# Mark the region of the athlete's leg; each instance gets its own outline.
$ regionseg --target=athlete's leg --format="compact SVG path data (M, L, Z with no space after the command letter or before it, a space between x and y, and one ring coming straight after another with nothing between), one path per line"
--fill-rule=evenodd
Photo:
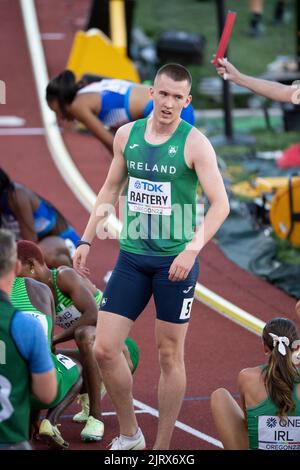
M132 395L132 375L127 362L123 353L125 337L126 338L134 321L117 314L101 311L98 318L96 338L94 347L96 356L99 362L100 367L104 383L108 393L116 409L117 414L120 427L120 433L126 436L130 436L134 435L138 427L134 411Z
M101 377L99 367L93 349L95 338L95 333L96 331L95 327L89 326L81 326L75 330L74 337L80 352L80 361L81 361L84 373L85 384L89 396L90 412L90 416L92 416L98 420L102 421L101 408L101 402L99 393L101 385Z
M180 324L171 323L159 320L156 320L156 338L159 355L159 360L161 372L159 381L158 390L159 422L156 440L153 449L169 449L170 442L176 420L180 410L186 387L186 377L184 359L184 344L188 323Z
M59 417L62 413L75 399L80 391L82 387L83 380L82 375L82 368L80 363L76 361L78 371L79 371L78 379L75 384L71 387L61 402L55 407L48 410L46 418L49 420L52 425L57 425Z
M223 388L220 388L213 392L211 396L211 409L213 418L216 428L225 450L244 450L248 449L248 438L247 425L243 411L238 404L227 390Z
M194 296L194 290L198 275L199 270L198 259L196 260L187 278L183 281L173 282L169 280L169 268L175 257L160 257L160 259L155 261L157 268L153 280L153 292L157 315L156 326L156 338L159 355L159 359L161 372L158 390L159 414L159 421L157 437L154 445L154 449L169 449L170 441L172 436L174 425L181 407L183 397L185 392L186 380L184 360L184 344Z

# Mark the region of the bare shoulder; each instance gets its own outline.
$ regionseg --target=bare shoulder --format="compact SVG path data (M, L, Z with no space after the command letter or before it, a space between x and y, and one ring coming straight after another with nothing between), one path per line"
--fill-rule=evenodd
M261 375L261 368L258 366L255 367L242 369L239 373L238 378L238 382L240 386L251 383L251 382L258 381Z
M116 145L123 150L125 147L129 137L131 131L134 124L134 122L129 122L122 126L118 129L115 135L114 141L115 145Z
M199 163L199 160L205 162L205 161L215 157L215 152L209 140L201 131L194 127L193 127L188 136L186 140L185 149L185 153L187 161L191 163L195 163L196 159Z
M52 293L49 287L45 284L31 278L26 278L25 281L26 288L31 295L35 298L37 298L39 303L40 303L41 301L42 305L46 305L50 300L52 295Z
M50 288L45 284L41 282L31 278L26 278L25 281L26 287L31 287L37 290L38 290L41 295L49 295L51 292Z
M78 276L77 272L71 267L62 265L58 268L57 269L57 275L56 273L57 279L62 279L73 278Z

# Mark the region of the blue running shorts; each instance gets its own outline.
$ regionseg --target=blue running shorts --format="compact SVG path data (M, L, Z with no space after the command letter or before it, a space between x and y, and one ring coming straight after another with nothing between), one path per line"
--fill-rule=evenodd
M197 256L195 263L186 279L182 281L170 281L168 272L171 265L176 256L151 256L131 253L121 250L115 267L108 282L101 301L100 310L121 315L135 321L144 309L148 303L152 294L155 302L157 319L168 322L181 324L188 322L190 318L195 286L198 278L199 270L199 261Z

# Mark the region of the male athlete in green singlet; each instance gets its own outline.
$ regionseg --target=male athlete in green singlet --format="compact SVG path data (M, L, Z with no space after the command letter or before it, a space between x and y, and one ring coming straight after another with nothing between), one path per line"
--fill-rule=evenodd
M95 349L103 377L117 411L120 427L120 436L112 443L111 450L129 450L145 448L144 436L138 426L133 406L131 393L132 379L120 354L120 347L135 321L144 309L153 293L156 309L156 336L161 374L158 388L159 422L154 449L169 449L173 429L181 406L186 384L184 360L184 344L191 312L194 290L198 275L198 253L214 235L229 213L228 199L212 146L203 134L180 118L181 110L191 102L191 76L185 68L177 64L167 64L158 71L153 86L150 90L154 106L152 115L148 118L124 125L117 131L114 141L114 157L106 180L98 196L89 221L73 259L74 267L79 270L84 269L91 242L96 234L97 226L107 215L108 205L115 205L124 185L128 181L120 255L103 295L95 345ZM196 192L198 180L206 194L210 206L200 227L196 227Z

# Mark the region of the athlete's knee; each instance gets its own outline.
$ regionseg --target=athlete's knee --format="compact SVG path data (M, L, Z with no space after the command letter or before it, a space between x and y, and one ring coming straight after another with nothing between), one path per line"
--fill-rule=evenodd
M100 343L94 344L93 350L96 358L100 366L100 367L112 363L120 353L117 349L110 344Z
M81 348L88 347L88 348L93 346L95 338L95 327L91 326L80 326L75 330L74 335L75 340L79 348Z
M183 352L172 343L167 343L169 344L159 346L159 361L161 369L165 372L169 372L175 368L180 368L184 369L184 356Z
M210 399L210 402L212 410L213 411L224 404L224 402L230 394L229 393L225 388L219 388L212 392Z

